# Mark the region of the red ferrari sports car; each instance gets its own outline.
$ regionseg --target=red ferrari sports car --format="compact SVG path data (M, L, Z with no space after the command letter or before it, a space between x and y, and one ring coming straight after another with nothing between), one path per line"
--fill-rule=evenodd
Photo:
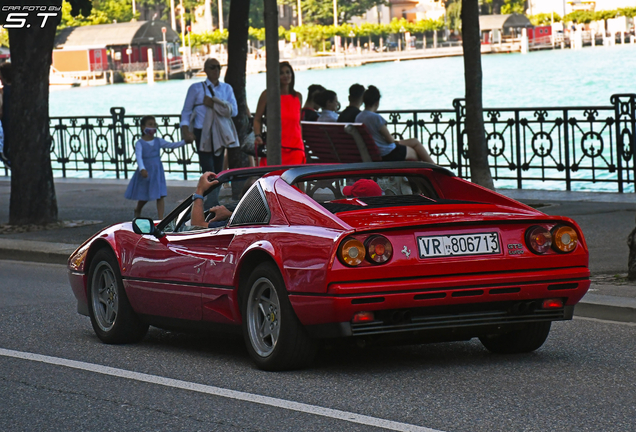
M496 353L522 353L536 350L546 341L552 321L572 319L574 306L589 289L588 250L579 226L570 218L546 215L528 206L461 179L448 170L424 162L405 163L374 163L253 168L227 171L218 176L219 184L209 189L207 193L227 182L243 182L245 191L226 225L212 229L191 225L192 199L187 199L156 225L152 220L140 218L106 228L84 243L69 257L69 279L78 303L78 313L89 316L96 334L104 343L128 343L142 340L150 325L172 329L233 329L242 331L248 351L259 368L270 370L290 369L307 364L314 356L320 339L349 338L361 344L377 342L431 342L468 340L477 336L487 349Z

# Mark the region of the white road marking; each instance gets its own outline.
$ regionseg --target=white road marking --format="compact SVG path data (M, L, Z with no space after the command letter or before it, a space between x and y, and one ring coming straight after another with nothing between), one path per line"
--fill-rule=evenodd
M280 408L370 426L396 431L409 432L443 432L434 429L367 416L354 413L270 397L179 380L141 373L84 362L0 348L0 356L33 361L60 366L128 379L222 397Z
M631 322L615 321L606 320L588 317L574 316L574 319L581 320L591 321L609 324L613 324L636 327L636 323Z

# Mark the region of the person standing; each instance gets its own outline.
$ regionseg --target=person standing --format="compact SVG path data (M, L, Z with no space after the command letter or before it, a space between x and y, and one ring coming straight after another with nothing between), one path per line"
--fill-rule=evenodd
M281 62L279 66L280 80L281 106L281 165L287 165L306 164L306 158L300 121L301 117L302 95L294 90L295 78L292 66L287 62ZM267 100L267 90L264 90L259 99L254 119L255 147L263 144L262 130ZM266 158L262 158L260 165L263 166L267 165Z
M0 127L2 128L4 137L3 149L0 153L0 157L5 164L5 165L10 166L10 152L12 141L11 132L9 128L9 120L11 113L11 85L13 78L13 70L10 62L5 62L0 67L0 81L3 85L2 90L2 102L0 105Z
M174 149L193 141L187 139L174 143L169 142L161 138L155 137L157 130L156 119L152 116L144 116L140 122L142 137L135 143L135 151L138 167L133 175L125 193L125 198L138 201L134 214L135 219L139 217L144 206L149 200L157 200L158 219L162 219L165 207L164 198L167 194L167 189L164 169L161 160L161 148L168 148Z
M365 87L359 84L353 84L349 89L349 105L342 111L338 117L337 121L345 123L354 123L358 114L361 112L360 108L363 103L363 95L365 91Z
M191 140L196 141L200 167L202 172L221 172L223 168L224 154L225 147L214 142L211 130L215 125L211 123L210 128L203 131L204 125L210 122L211 111L216 109L219 105L227 108L228 117L235 117L238 113L237 102L232 87L228 84L219 81L221 67L219 61L213 58L208 58L204 64L204 71L207 77L206 81L193 84L189 87L181 114L181 126L182 136L186 141ZM206 123L206 116L209 117Z

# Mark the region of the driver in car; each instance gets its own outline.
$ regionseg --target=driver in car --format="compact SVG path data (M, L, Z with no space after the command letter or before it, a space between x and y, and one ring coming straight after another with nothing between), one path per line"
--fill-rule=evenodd
M214 217L209 221L205 221L204 200L203 194L211 187L220 183L216 179L216 174L212 172L206 172L200 176L195 193L193 196L193 205L191 215L191 225L206 228L218 228L226 225L228 219L230 218L238 203L228 204L227 206L221 205L212 207L208 210L214 213Z

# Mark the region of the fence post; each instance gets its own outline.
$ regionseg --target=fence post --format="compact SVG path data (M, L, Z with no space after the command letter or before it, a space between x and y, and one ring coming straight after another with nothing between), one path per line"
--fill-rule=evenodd
M114 159L116 174L116 178L120 179L120 161L124 162L123 163L124 178L128 178L127 174L126 155L126 137L124 121L125 109L124 107L113 107L109 110L112 116L112 125L114 140Z
M615 115L616 148L619 192L624 192L623 182L624 183L622 169L623 159L632 163L633 176L632 180L634 184L634 191L636 194L636 98L636 94L616 94L611 96L610 100L614 107ZM629 154L626 153L624 137L627 134L629 138ZM625 123L621 131L621 120ZM620 100L625 97L628 100ZM629 184L629 175L627 181Z
M460 178L464 178L462 171L463 137L462 129L463 105L464 99L459 98L453 100L453 107L455 108L456 122L457 144L457 165L458 175Z
M566 183L566 190L571 192L571 168L569 146L569 136L568 127L569 123L568 118L568 110L564 109L563 113L564 143L565 171Z
M568 124L569 126L568 110L564 109L563 113L564 141L564 145L566 161L565 173L566 177L566 190L571 192L571 166L569 158L569 135Z
M612 95L610 100L614 107L614 113L616 140L616 150L615 148L616 155L618 188L618 192L620 193L624 192L623 183L622 162L624 150L623 136L621 132L620 121L621 121L620 104L621 106L620 100L618 95ZM633 134L633 127L632 132ZM635 189L636 192L636 186Z
M92 125L91 125L88 117L84 119L85 121L84 125L81 126L84 132L84 136L86 148L86 153L85 162L88 164L89 178L93 178L93 170L92 172L93 158L91 140L91 131Z
M413 138L418 139L418 116L417 112L414 112L413 115L413 123L414 127ZM423 142L422 144L424 144Z
M63 120L58 118L58 125L54 126L54 130L57 132L58 140L53 140L58 143L58 147L60 150L60 155L58 159L62 166L62 177L66 179L66 162L67 164L66 155L66 148L64 140L64 132L65 128L63 124Z
M522 190L522 179L521 154L521 142L520 119L520 114L518 109L515 109L515 144L517 156L516 170L517 172L517 188ZM524 156L526 151L525 144L525 139L524 142Z

